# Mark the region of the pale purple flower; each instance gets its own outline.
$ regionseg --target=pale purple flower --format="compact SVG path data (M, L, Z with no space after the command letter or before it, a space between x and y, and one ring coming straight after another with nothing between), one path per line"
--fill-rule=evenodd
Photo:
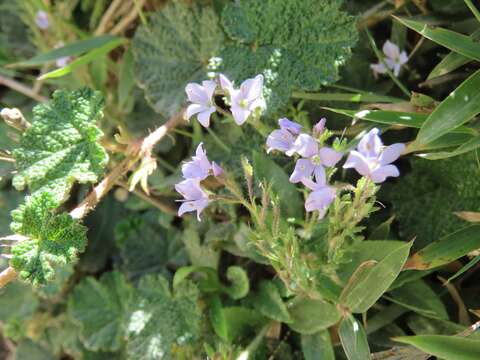
M314 137L319 137L323 134L325 130L326 118L321 118L313 128L313 133Z
M43 30L47 30L49 27L49 19L48 15L45 11L41 10L38 10L35 17L35 22L38 28L42 29Z
M342 153L336 151L328 147L319 148L319 145L316 139L307 134L300 134L297 138L294 144L293 150L302 156L302 159L297 160L294 170L290 178L290 182L297 183L309 178L313 173L318 181L324 176L325 171L323 166L332 167L342 158Z
M197 115L197 118L200 124L205 127L209 127L210 123L210 117L216 110L213 100L213 96L217 85L215 81L206 80L202 82L202 85L194 83L188 83L185 89L188 99L192 104L189 105L186 111L186 119L189 120L192 116Z
M357 151L352 150L343 167L346 168L353 168L361 175L369 178L375 183L381 183L385 181L387 177L398 177L400 174L398 168L390 164L399 158L405 147L403 143L398 143L384 147L379 135L379 129L373 128L361 139L357 147Z
M293 155L294 151L293 147L297 136L300 132L302 127L301 125L290 120L286 118L282 118L278 121L280 128L271 132L267 139L267 153L269 153L273 150L278 150L285 153L289 156Z
M187 179L175 185L176 191L180 193L184 198L184 200L178 200L182 202L182 203L178 211L178 216L182 216L184 213L196 211L197 213L197 219L201 222L200 216L201 212L208 206L209 202L208 196L200 186L200 180L196 179Z
M216 177L220 176L223 172L224 171L222 167L221 167L216 163L213 160L212 165L212 167L211 167L213 175Z
M384 61L386 66L382 63L372 64L370 66L373 71L375 76L379 74L383 74L387 73L387 67L397 76L400 74L401 67L408 62L408 57L405 51L400 52L399 47L395 44L388 40L383 44L383 51L385 55Z
M224 171L219 165L215 163L211 163L208 158L202 142L197 147L195 156L193 156L191 161L187 162L182 165L182 173L184 178L189 179L197 179L201 181L208 177L212 172L215 177L219 175Z
M325 173L324 175L316 179L317 181L315 182L310 179L305 179L303 184L313 191L308 195L305 204L305 208L307 212L311 212L317 210L319 211L319 217L320 219L324 217L327 210L330 205L334 200L336 195L336 192L334 188L327 185Z
M219 76L220 84L223 90L227 92L230 97L231 107L231 111L235 122L239 125L241 125L246 122L251 115L259 108L264 109L265 107L265 102L262 96L263 82L264 80L263 75L257 75L255 78L246 80L241 84L239 89L235 89L231 81L224 75L220 74Z

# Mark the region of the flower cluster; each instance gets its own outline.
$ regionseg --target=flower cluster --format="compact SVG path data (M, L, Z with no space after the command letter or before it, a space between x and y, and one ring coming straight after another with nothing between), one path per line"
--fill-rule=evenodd
M312 191L308 196L305 203L305 209L309 212L317 210L320 218L323 218L328 208L335 198L336 194L335 188L328 185L327 169L334 167L343 157L342 153L323 145L325 138L321 135L325 132L325 119L320 120L314 127L312 135L301 132L302 126L285 118L279 120L280 129L275 130L267 137L267 152L274 150L282 152L289 156L296 154L298 158L293 172L290 177L290 183L302 183ZM376 183L381 183L388 177L394 177L399 176L399 171L395 166L390 164L398 158L404 149L404 144L399 143L384 147L379 135L379 130L374 128L361 139L356 150L352 150L343 167L348 168L354 168L361 175Z
M203 81L201 85L196 83L189 83L186 87L186 92L188 99L191 103L187 108L185 116L188 121L195 114L200 124L205 127L209 127L211 115L218 110L214 100L214 97L217 90L226 96L230 106L231 114L236 124L243 125L250 117L259 115L259 112L265 109L265 102L262 95L264 76L258 75L252 79L248 79L243 82L238 89L234 87L233 83L224 75L220 74L217 81L211 80Z
M399 47L395 44L387 40L384 44L382 49L385 55L384 61L376 64L371 64L370 66L373 71L375 76L378 76L378 74L387 74L387 68L393 71L394 75L397 76L400 74L401 67L408 62L408 57L405 51L400 52Z
M180 200L182 203L178 211L178 215L182 217L183 213L197 211L197 218L200 222L200 214L209 204L209 195L204 191L200 185L201 181L212 175L216 177L220 175L224 171L219 165L214 162L210 162L202 143L200 143L196 150L196 155L192 157L191 161L187 162L182 165L182 173L184 180L175 185L175 189L184 197L184 200Z

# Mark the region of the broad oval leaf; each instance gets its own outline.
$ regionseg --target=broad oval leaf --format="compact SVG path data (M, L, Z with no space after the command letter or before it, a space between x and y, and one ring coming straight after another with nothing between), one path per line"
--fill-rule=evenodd
M288 324L290 328L302 334L310 335L322 330L324 330L333 325L340 320L341 315L336 306L328 302L322 300L306 299L300 299L296 298L288 304L290 315L293 321Z
M344 352L349 360L370 360L370 351L365 331L362 325L350 314L341 321L338 332Z
M341 296L344 305L350 309L353 313L362 313L368 310L382 295L388 289L400 272L408 256L412 242L408 243L399 243L393 251L377 263L363 271L361 276L357 279L353 279L352 284L345 288Z
M335 360L334 352L330 336L328 330L324 330L317 333L310 335L302 335L301 338L302 350L305 360Z
M419 336L399 337L394 339L394 340L402 343L409 344L427 353L446 360L476 360L480 359L480 340L476 340L453 336L437 335L417 335Z
M480 113L480 93L478 90L480 87L480 71L477 71L466 80L449 95L430 115L421 128L414 143L411 147L416 148L429 143L437 139L441 136L453 130L462 125Z

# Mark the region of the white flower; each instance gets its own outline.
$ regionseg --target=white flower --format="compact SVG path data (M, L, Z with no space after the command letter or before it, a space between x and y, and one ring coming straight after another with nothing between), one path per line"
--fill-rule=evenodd
M387 68L393 71L394 75L397 76L400 74L401 67L408 62L408 57L405 51L400 52L399 47L395 44L388 40L383 44L383 51L385 55L384 61L386 66L382 63L372 64L370 66L373 71L375 76L379 74L383 74L387 73Z
M257 108L265 109L265 102L262 96L263 84L264 79L262 75L257 75L255 78L246 80L241 84L239 89L235 89L231 81L224 75L220 74L219 78L222 89L226 91L230 97L231 105L231 111L235 122L239 125L244 124Z
M217 85L215 81L206 80L202 82L202 85L194 83L188 83L185 89L188 99L192 104L187 107L186 114L186 119L189 120L194 115L198 114L197 118L200 124L205 127L209 127L211 114L215 112L216 110L213 100L213 96Z

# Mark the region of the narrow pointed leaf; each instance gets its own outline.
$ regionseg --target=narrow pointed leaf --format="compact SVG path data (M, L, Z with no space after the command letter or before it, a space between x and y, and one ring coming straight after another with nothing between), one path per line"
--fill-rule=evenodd
M421 128L415 141L414 147L420 147L437 139L441 136L457 128L473 118L475 116L480 113L480 93L478 90L480 87L480 71L477 71L452 92L430 115Z
M469 58L476 60L480 60L480 43L473 41L470 37L453 31L438 27L433 26L419 22L403 18L395 17L398 21L427 38L451 50L461 54Z
M432 243L410 257L406 263L403 269L427 270L447 264L465 255L474 250L480 248L480 225L474 225L462 229L446 236L438 241Z
M476 360L480 359L480 340L476 340L453 336L437 335L418 335L420 336L400 337L394 339L394 340L402 343L409 344L427 353L446 360Z

